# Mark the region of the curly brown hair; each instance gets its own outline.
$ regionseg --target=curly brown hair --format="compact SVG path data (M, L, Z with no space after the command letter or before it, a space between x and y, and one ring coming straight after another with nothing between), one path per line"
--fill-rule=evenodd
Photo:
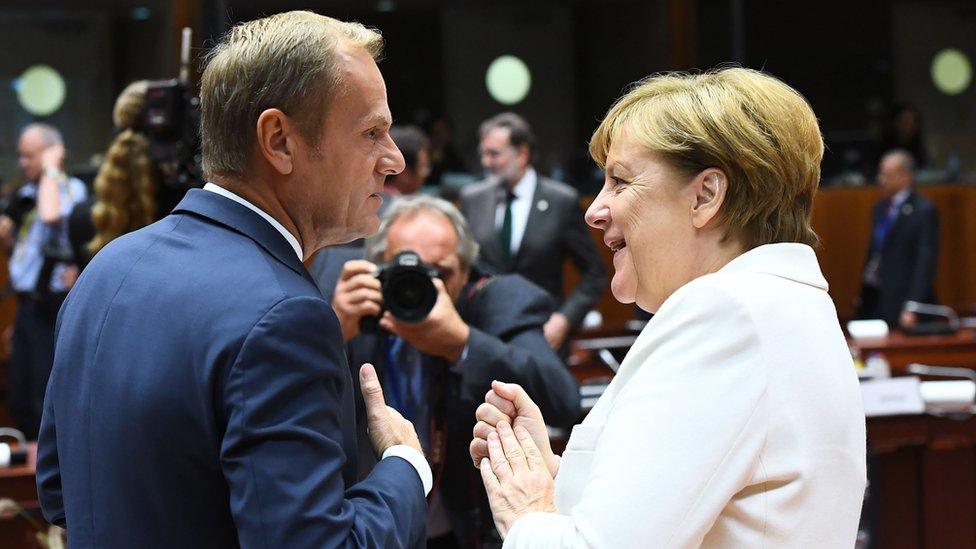
M96 234L87 246L90 253L95 254L112 240L124 234L152 223L156 214L156 184L151 173L151 162L148 154L149 140L138 129L139 122L146 95L147 81L138 81L132 83L121 93L116 102L113 114L115 124L121 131L112 142L96 177L94 187L97 198L92 210L92 219Z

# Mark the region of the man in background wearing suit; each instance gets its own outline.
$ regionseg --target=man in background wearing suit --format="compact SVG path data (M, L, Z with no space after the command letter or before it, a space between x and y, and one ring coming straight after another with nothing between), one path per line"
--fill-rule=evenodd
M112 241L89 264L61 310L53 371L43 415L37 466L39 497L47 520L67 528L70 547L417 547L425 542L426 494L432 487L431 474L412 426L383 402L382 390L371 365L360 372L373 449L382 458L369 476L358 482L354 384L344 355L339 324L301 262L319 248L374 233L384 179L403 170L403 160L388 134L391 119L383 79L375 63L383 44L377 32L308 12L289 12L235 26L213 49L201 81L203 168L211 184L189 192L168 218Z
M598 300L606 283L606 272L600 256L584 222L577 191L568 185L538 175L531 162L535 140L531 127L524 119L513 113L502 113L482 123L480 130L480 151L481 164L489 176L487 180L462 190L460 205L482 250L482 261L500 273L518 273L545 289L557 299L558 307L544 326L545 337L553 349L561 348L568 337ZM564 297L563 265L568 256L581 272L580 282Z
M905 302L909 300L932 304L936 299L934 287L939 251L939 225L938 212L933 204L914 190L914 160L907 151L895 150L885 154L880 161L878 179L883 197L874 207L871 242L862 280L862 290L858 305L858 317L868 319L881 318L891 326L911 327L918 321L915 314L904 309Z
M470 420L495 379L517 379L556 426L569 426L580 417L579 387L543 337L542 327L552 312L553 299L543 290L516 274L489 277L473 267L479 249L458 209L442 199L417 195L394 203L384 216L379 233L367 239L367 258L346 262L332 302L342 327L351 364L367 361L375 364L390 404L415 424L434 471L435 484L428 517L428 546L432 549L499 546L478 471L471 466L469 446L473 424ZM424 262L437 269L441 278L433 279L439 295L432 312L421 322L405 323L385 313L381 333L360 333L360 321L365 315L378 316L383 300L380 281L374 277L378 265L407 250L416 252ZM368 472L377 462L362 452L361 466ZM368 440L361 428L360 441Z

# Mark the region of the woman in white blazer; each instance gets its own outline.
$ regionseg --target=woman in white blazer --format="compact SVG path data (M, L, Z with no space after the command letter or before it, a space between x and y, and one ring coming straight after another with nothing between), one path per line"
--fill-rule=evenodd
M583 422L575 427L561 458L552 453L539 410L518 386L496 382L478 412L470 453L483 476L496 523L507 547L853 547L865 485L865 426L856 373L813 249L817 239L809 224L824 146L816 119L805 99L781 81L756 71L734 68L699 75L667 74L642 81L614 105L593 136L590 153L606 171L606 184L586 214L587 223L604 231L604 241L614 252L613 296L656 313L633 345L612 383Z

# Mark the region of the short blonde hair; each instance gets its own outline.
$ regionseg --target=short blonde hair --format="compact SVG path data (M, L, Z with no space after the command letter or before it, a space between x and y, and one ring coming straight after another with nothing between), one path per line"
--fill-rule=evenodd
M278 108L295 120L303 137L316 144L323 126L324 112L342 82L335 55L339 46L363 48L377 61L382 54L383 40L379 33L360 24L345 22L306 11L291 11L237 25L225 34L209 54L201 80L201 136L204 175L208 178L217 175L241 176L246 172L255 140L255 129L258 117L265 109Z
M725 173L729 183L722 209L726 238L735 235L747 249L774 242L794 242L816 245L819 239L810 225L814 195L819 183L824 146L817 120L809 104L798 92L776 78L758 71L742 68L727 68L700 74L672 73L653 76L641 81L615 103L592 136L589 151L596 162L604 168L611 143L624 130L647 150L660 155L682 174L690 177L708 167L719 168Z

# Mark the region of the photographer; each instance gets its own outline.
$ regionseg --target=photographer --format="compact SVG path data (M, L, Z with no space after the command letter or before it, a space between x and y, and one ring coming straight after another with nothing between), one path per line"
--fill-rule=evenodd
M494 532L478 471L472 468L468 452L472 426L470 418L495 379L517 379L544 411L548 410L555 424L568 425L579 419L579 387L546 342L542 329L554 306L549 294L518 275L484 276L473 265L479 249L458 209L443 200L420 195L399 200L386 211L378 234L366 240L366 260L353 260L345 263L332 300L347 346L350 364L375 363L389 403L414 424L433 467L435 482L428 517L428 547L466 547L491 544ZM415 252L424 263L413 270L433 274L433 308L420 322L406 322L393 316L383 298L392 266L377 266L407 250ZM362 319L380 316L376 333L361 331ZM415 288L402 301L423 302ZM363 401L358 402L358 413L364 413ZM366 432L360 432L360 441L365 441ZM361 462L366 470L373 464Z

